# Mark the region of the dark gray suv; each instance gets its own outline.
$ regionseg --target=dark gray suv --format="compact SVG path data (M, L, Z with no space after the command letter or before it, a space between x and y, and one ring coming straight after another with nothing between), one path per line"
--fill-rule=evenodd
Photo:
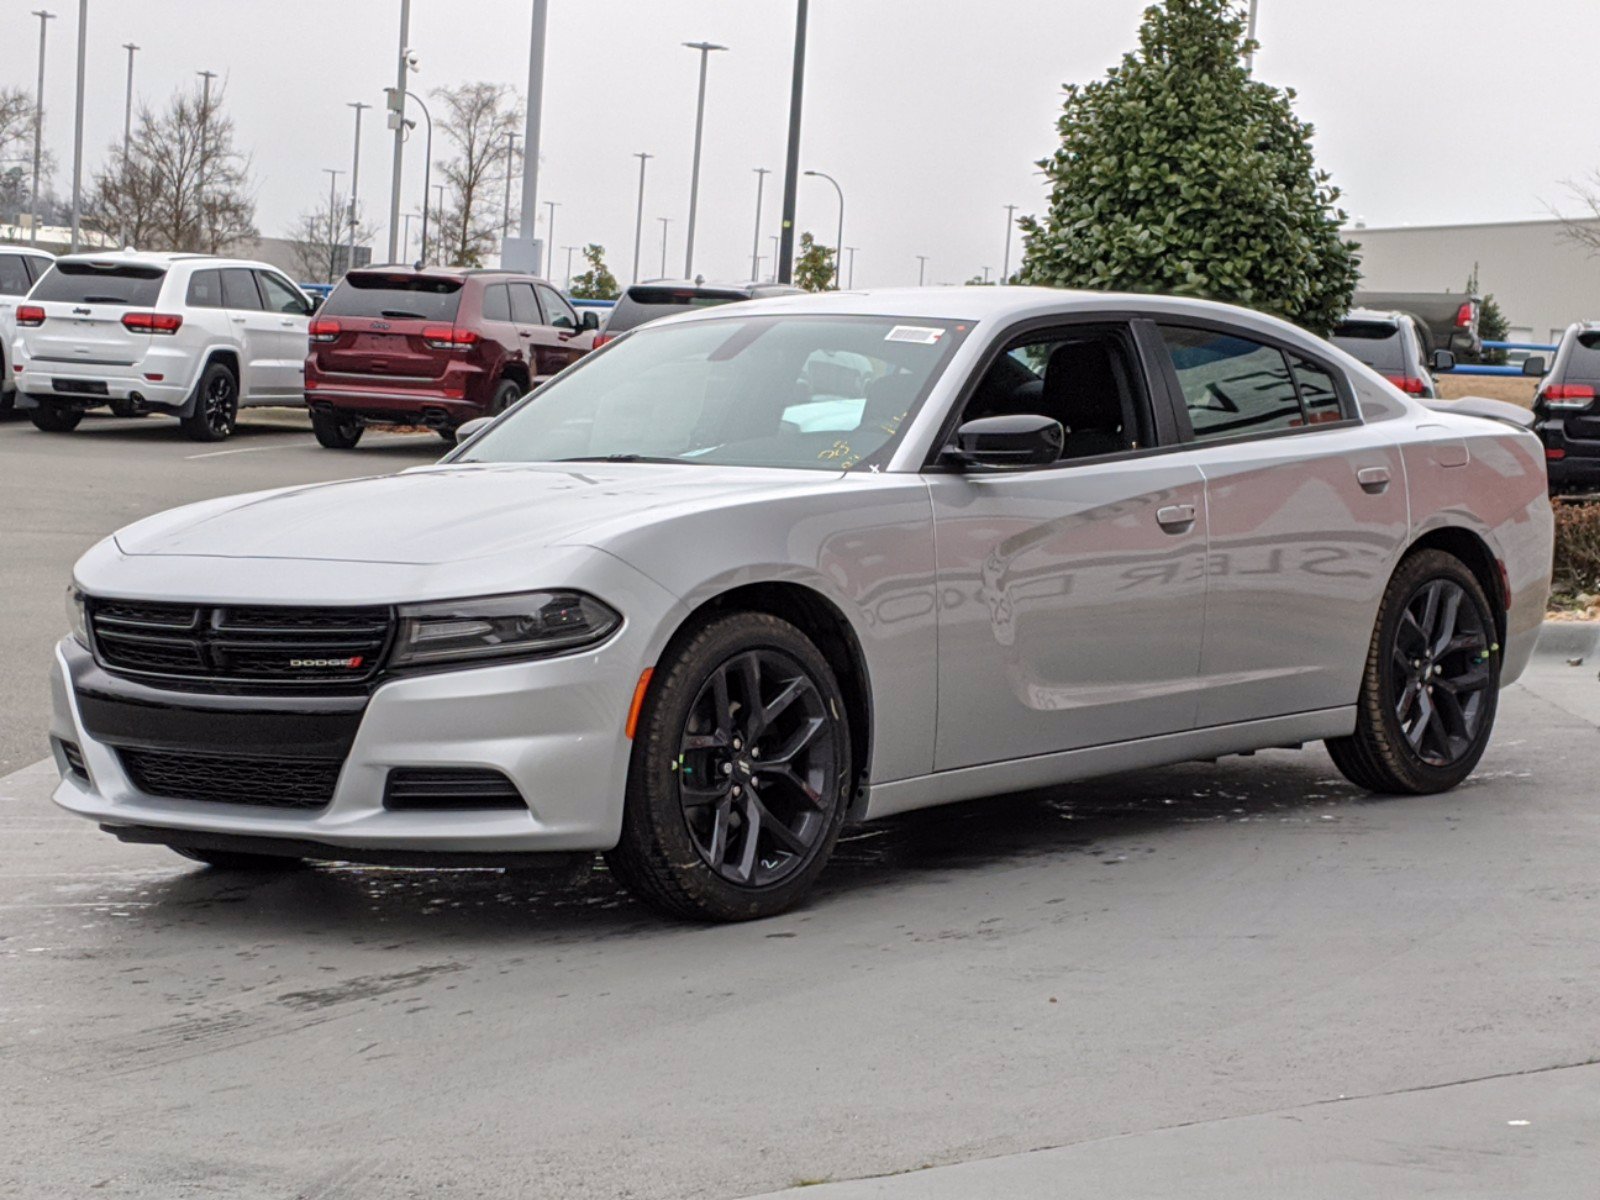
M653 320L698 309L747 300L799 293L803 289L785 284L756 282L728 284L707 284L690 281L657 280L630 286L618 300L595 343L596 347L627 331Z
M1535 428L1544 444L1551 491L1600 491L1600 387L1600 321L1569 325L1559 342L1549 374L1540 384L1534 400ZM1530 358L1524 361L1524 374L1543 375L1543 358Z

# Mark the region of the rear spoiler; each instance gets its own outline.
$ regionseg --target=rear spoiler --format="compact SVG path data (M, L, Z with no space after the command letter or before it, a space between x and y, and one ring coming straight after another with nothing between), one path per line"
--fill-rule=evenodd
M1532 429L1535 419L1534 414L1528 409L1506 402L1484 397L1468 396L1456 400L1428 399L1420 400L1423 405L1435 411L1463 414L1497 422L1521 429Z

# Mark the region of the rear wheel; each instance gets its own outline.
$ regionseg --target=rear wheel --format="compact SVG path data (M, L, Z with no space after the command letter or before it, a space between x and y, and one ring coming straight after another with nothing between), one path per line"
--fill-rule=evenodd
M204 864L218 870L262 872L287 872L302 869L306 862L299 858L179 846L175 845L168 847L182 857Z
M353 415L335 411L313 410L312 419L313 431L319 443L325 448L340 449L352 449L361 439L364 427L359 418Z
M136 418L148 415L147 411L136 401L131 399L118 399L114 398L109 401L110 412L117 418Z
M83 416L82 409L41 399L36 406L28 411L33 424L41 431L54 432L69 432L76 428Z
M768 614L736 613L707 623L662 660L646 698L636 732L620 842L606 857L612 870L637 898L670 915L713 921L737 921L774 915L792 906L808 891L829 857L847 812L851 750L842 694L826 659L796 627Z
M1480 583L1459 559L1438 550L1423 550L1404 559L1388 585L1371 643L1359 699L1356 731L1349 737L1329 740L1326 745L1335 765L1351 782L1374 792L1397 794L1437 793L1454 787L1471 773L1487 746L1497 708L1500 660L1493 609Z
M234 431L237 417L239 393L238 381L231 370L221 363L210 363L202 376L192 413L181 420L182 429L192 439L204 442L218 442L231 436Z
M517 402L526 391L515 379L502 379L497 385L489 406L489 415L498 415Z

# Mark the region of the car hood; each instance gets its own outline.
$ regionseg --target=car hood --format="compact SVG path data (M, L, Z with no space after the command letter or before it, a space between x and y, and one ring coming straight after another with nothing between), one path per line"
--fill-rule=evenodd
M114 535L117 546L126 555L435 564L464 561L550 546L582 543L591 528L621 518L635 525L687 506L717 503L732 495L753 497L813 488L839 477L832 472L639 463L620 464L586 463L449 466L230 497L175 509L133 524Z

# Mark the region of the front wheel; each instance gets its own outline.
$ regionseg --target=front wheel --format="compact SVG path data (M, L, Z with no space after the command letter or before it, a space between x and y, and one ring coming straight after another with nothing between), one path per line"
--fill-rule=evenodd
M1424 550L1404 559L1388 585L1379 613L1362 682L1354 734L1325 743L1335 765L1351 782L1374 792L1394 794L1432 794L1453 788L1471 773L1487 747L1497 707L1501 663L1493 609L1480 583L1459 559L1438 550Z
M801 900L825 865L846 815L850 776L850 741L842 694L826 659L796 627L767 613L736 613L710 621L669 652L655 672L636 729L620 842L606 857L611 870L637 898L670 915L710 921L737 921L776 915Z
M356 416L335 411L313 410L311 416L313 431L319 444L326 448L339 449L351 449L358 443L364 430L361 420Z
M227 439L234 431L238 412L239 388L237 379L228 367L220 363L212 363L205 369L200 382L192 413L181 420L182 429L192 439L203 442L217 442Z
M31 421L38 430L49 432L69 432L76 428L83 418L83 409L59 404L41 399L34 408L28 410Z

